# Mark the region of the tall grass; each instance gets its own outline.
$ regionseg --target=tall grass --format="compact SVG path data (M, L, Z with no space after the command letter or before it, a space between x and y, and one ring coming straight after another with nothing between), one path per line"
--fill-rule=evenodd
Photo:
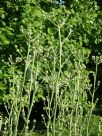
M94 98L94 97L96 90L96 84L97 70L98 64L96 61L96 69L94 75L94 85L92 93L91 92L91 88L88 76L89 73L86 71L86 67L85 67L83 58L85 57L82 48L75 48L81 43L75 43L75 41L71 42L67 39L62 40L61 28L62 29L63 29L64 23L63 21L60 26L56 24L57 30L58 30L59 44L59 53L58 55L55 51L53 54L53 68L51 72L51 75L46 75L46 79L48 80L48 86L50 86L50 90L48 87L48 95L46 96L47 104L45 104L45 110L47 114L47 121L45 120L46 116L44 119L47 129L47 136L51 136L49 135L52 134L52 136L60 136L64 135L73 136L83 136L83 135L87 136L92 135L92 133L90 127L93 108L95 107ZM70 50L70 54L65 58L65 61L61 61L63 60L64 52L65 41L67 41L67 45L69 50ZM86 91L86 90L90 92L92 97L92 98L91 102L88 101L88 97ZM66 71L63 71L65 65L67 65L68 66ZM59 68L57 69L58 64L59 64ZM74 63L72 60L70 59L74 59ZM70 34L66 37L68 38ZM100 130L100 126L99 124L99 128Z
M8 98L5 98L8 96L5 96L4 100L5 99L7 99L7 101L7 105L5 105L5 107L7 111L8 115L7 122L5 125L4 135L7 136L5 135L13 136L17 136L18 130L18 128L20 117L23 119L24 123L24 127L21 133L21 135L24 134L25 136L28 135L29 126L30 120L29 120L32 109L35 102L37 98L36 95L38 91L38 86L37 79L39 72L39 62L35 62L36 57L38 54L38 50L32 47L30 39L31 37L30 27L29 27L27 44L28 48L27 54L26 58L22 58L22 55L21 57L24 61L24 72L22 72L16 69L16 67L12 60L12 55L9 62L10 66L10 71L12 74L10 80L9 79L10 85L10 94L9 92ZM18 53L20 53L19 51L18 49ZM34 129L34 125L33 128L31 129ZM26 107L27 111L25 109Z

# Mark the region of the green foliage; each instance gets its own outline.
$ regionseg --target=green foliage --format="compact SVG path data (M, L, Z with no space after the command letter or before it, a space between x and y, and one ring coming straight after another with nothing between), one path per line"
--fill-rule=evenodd
M88 126L89 128L90 118L92 110L93 100L91 105L90 103L89 105L86 90L90 91L90 87L89 72L86 68L86 64L90 62L89 55L98 52L98 57L102 56L98 46L102 41L101 32L102 32L102 28L101 24L102 18L101 12L95 1L86 0L86 1L81 0L65 1L64 5L57 4L48 0L44 1L40 1L36 2L35 0L30 1L26 0L20 1L11 1L1 2L0 11L0 23L1 21L0 30L0 69L0 103L6 103L8 106L8 112L9 116L8 121L8 126L7 126L10 131L7 133L10 135L14 134L16 136L19 118L21 114L23 117L25 123L25 127L24 131L27 132L28 131L29 119L32 108L36 101L38 101L42 99L45 103L45 110L47 114L48 122L44 121L47 127L47 133L51 129L54 136L55 136L56 132L56 115L59 119L58 123L59 123L58 129L62 129L65 125L67 120L70 124L70 136L73 130L73 126L71 123L71 119L74 115L78 116L82 119L84 112L88 113L89 119L87 122L87 134L89 133ZM26 107L28 111L27 116L25 114L24 107ZM75 123L76 125L79 119L75 119ZM60 110L57 116L57 109ZM71 116L67 119L67 114ZM49 9L45 8L49 7ZM13 127L15 128L13 131Z

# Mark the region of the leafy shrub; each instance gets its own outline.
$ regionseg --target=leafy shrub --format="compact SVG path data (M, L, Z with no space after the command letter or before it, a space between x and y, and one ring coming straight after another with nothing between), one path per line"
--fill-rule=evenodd
M100 12L97 5L95 1L88 1L90 0L82 1L83 0L78 1L74 0L69 2L70 4L65 3L64 5L52 3L50 1L46 1L36 2L35 0L31 1L25 0L26 1L21 1L17 2L12 1L2 2L2 6L0 9L0 15L2 23L0 33L0 42L2 46L0 47L1 57L1 69L0 73L1 77L0 82L1 82L0 89L2 94L0 98L1 103L6 103L7 107L6 107L9 116L7 126L8 131L5 133L8 135L17 135L19 119L21 115L25 123L24 128L24 134L27 135L29 128L29 120L32 109L35 102L41 99L44 101L44 109L47 115L46 116L42 115L45 124L47 128L47 136L51 132L53 136L58 135L57 131L65 129L63 128L68 128L70 136L74 133L76 135L82 135L84 127L88 136L91 117L93 106L93 100L95 89L93 89L92 96L92 103L88 103L87 91L91 92L90 91L90 86L89 73L91 72L86 69L86 66L89 61L89 56L92 52L93 44L99 44L102 40L100 34L102 29L101 28L101 24L99 24L101 21ZM83 124L83 115L85 111L88 118L86 116ZM45 10L48 5L49 10ZM27 109L27 114L25 111L25 106ZM85 128L85 122L88 125ZM43 3L47 3L44 7ZM59 135L63 134L62 131ZM80 120L82 122L79 124ZM7 51L7 54L4 52ZM96 79L95 84L96 86Z

